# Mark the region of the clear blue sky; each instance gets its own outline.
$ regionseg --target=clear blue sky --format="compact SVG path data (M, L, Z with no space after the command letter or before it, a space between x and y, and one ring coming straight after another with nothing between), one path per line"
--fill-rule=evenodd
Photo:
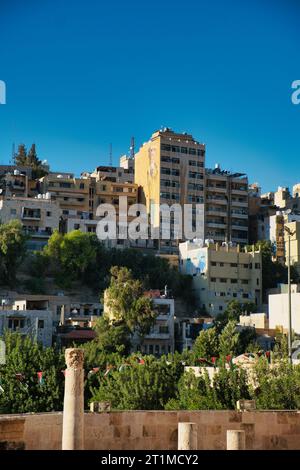
M0 163L9 162L13 142L36 143L40 158L48 160L53 170L69 170L78 174L84 170L91 170L98 164L108 164L109 142L113 143L114 165L120 155L128 150L131 136L135 136L137 146L148 139L152 132L164 125L179 131L188 131L207 145L207 167L219 162L224 168L248 173L250 180L260 182L264 190L271 190L280 185L291 185L300 181L300 106L291 104L291 82L300 78L300 2L296 0L109 0L60 0L0 0L0 78L7 84L7 105L0 105Z

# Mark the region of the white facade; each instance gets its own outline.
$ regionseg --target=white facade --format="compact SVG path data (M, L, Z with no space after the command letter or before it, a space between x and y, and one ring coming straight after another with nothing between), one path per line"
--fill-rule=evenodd
M13 220L19 220L21 223L25 232L30 236L30 240L28 243L29 248L38 250L44 246L54 230L58 229L61 213L61 209L57 203L48 198L7 197L7 198L0 200L0 219L2 223L7 223Z
M143 354L149 354L159 356L170 353L174 353L175 346L174 333L174 299L161 297L158 298L152 297L153 307L158 313L155 323L148 334L144 336L142 343L140 345L140 339L136 333L132 339L133 347L136 351L140 349Z
M42 343L44 347L50 347L52 344L53 327L52 312L49 310L0 310L0 335L2 335L6 330L19 333L23 336L30 336L33 340L37 339L38 342Z
M284 329L288 329L288 294L275 294L273 295L269 295L269 328L274 329L277 327L283 327ZM292 323L292 329L296 332L294 333L300 334L300 293L292 293L291 296Z
M242 303L247 302L253 302L260 308L262 301L262 289L261 252L257 251L242 251L239 246L232 246L224 243L221 245L208 243L204 244L197 240L192 241L179 244L180 258L180 272L193 276L193 288L199 308L214 317L223 312L226 308L229 301L236 299Z

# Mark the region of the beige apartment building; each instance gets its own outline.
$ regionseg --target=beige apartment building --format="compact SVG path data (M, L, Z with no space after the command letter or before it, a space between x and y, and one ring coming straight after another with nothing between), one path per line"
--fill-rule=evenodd
M205 184L205 238L214 240L216 242L231 242L245 246L248 242L248 179L246 175L242 173L232 173L228 171L221 170L220 166L217 164L214 169L206 169Z
M135 182L139 187L139 201L146 205L148 214L151 219L151 224L161 236L161 214L157 209L157 205L166 204L170 206L176 203L181 205L188 204L193 204L193 228L195 223L196 213L196 204L202 205L202 229L204 238L204 189L205 145L195 140L189 133L177 133L168 128L153 133L149 141L143 144L135 156ZM158 248L172 251L178 247L178 241L171 236L171 240L161 240L157 244Z
M121 157L121 162L123 166L118 167L110 166L99 166L89 175L100 181L103 180L120 183L134 183L134 168L131 161L130 163L128 160L127 165L125 159Z
M75 178L71 175L64 175L50 174L41 179L41 191L50 195L51 199L57 202L61 208L64 221L64 231L66 232L77 229L87 232L95 232L99 218L96 214L97 209L100 204L111 204L115 207L117 219L119 215L119 197L122 196L126 198L127 207L137 203L138 192L136 184L129 182L115 181L118 177L110 176L99 171L95 171L93 174L83 173L81 178Z
M193 276L193 286L199 308L205 311L213 317L224 311L229 301L235 299L241 302L254 302L259 309L262 303L262 267L261 252L252 250L248 252L239 246L231 246L225 243L221 245L217 244L204 244L199 241L195 240L179 244L180 268L180 272Z
M287 223L286 225L290 230L293 234L291 237L290 246L290 259L291 263L296 269L300 276L300 221L295 221L293 222ZM285 230L284 235L286 257L286 261L287 263L287 258L289 255L288 240L288 235L286 231Z
M2 223L6 223L12 220L18 220L21 222L25 232L30 236L28 247L32 249L41 249L47 242L54 230L59 228L59 224L61 215L61 210L59 205L54 201L49 198L49 195L45 196L40 195L40 197L36 198L10 197L0 200L0 219Z

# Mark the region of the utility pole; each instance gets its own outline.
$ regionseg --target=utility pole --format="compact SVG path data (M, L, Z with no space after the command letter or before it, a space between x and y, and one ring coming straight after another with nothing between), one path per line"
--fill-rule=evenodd
M291 271L290 273L291 265L291 258L290 254L291 246L291 238L295 233L295 231L292 231L289 227L285 226L284 225L284 229L287 233L288 237L288 255L287 259L288 263L288 359L290 364L292 364L292 322L291 301Z

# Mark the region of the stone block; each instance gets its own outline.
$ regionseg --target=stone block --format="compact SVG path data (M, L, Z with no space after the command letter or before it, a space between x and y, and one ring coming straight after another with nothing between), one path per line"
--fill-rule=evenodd
M252 411L256 409L256 402L255 400L251 400L241 399L236 402L236 405L237 411Z

